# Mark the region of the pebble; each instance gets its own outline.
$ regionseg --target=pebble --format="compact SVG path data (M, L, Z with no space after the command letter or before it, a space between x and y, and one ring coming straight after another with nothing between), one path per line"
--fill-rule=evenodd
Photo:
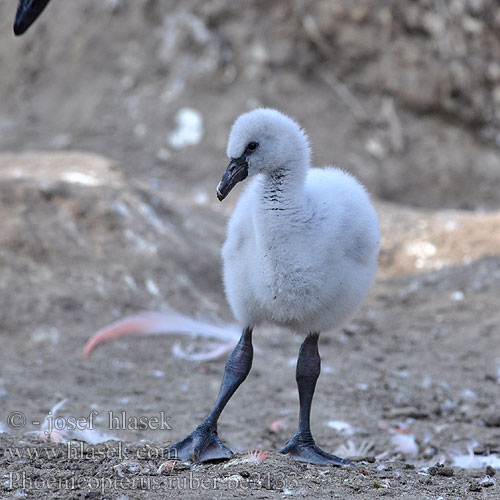
M478 481L473 481L469 486L469 490L473 492L478 492L482 491L481 485L480 485Z
M500 427L500 414L499 414L495 412L485 415L483 418L485 426L490 427Z
M428 413L415 407L399 407L397 408L392 408L385 414L386 418L400 418L405 417L417 419L423 419L428 417Z
M485 471L486 475L491 477L495 475L496 474L496 470L490 465L487 465Z
M450 477L454 476L454 472L453 468L445 466L442 464L437 464L434 466L429 467L428 471L431 476L439 476Z

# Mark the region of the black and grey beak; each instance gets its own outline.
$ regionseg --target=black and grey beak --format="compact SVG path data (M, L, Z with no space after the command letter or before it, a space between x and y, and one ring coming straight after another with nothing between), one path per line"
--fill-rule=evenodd
M44 9L50 0L19 0L18 8L16 14L14 24L14 34L18 36L22 35L38 17Z
M223 175L221 182L217 185L217 196L220 202L225 198L237 183L245 179L248 175L248 157L244 155L239 158L231 158L231 160Z

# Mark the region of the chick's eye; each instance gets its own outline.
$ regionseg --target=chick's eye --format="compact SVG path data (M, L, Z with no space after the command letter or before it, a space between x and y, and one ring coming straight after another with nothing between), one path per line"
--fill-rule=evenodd
M252 152L256 150L258 146L258 143L256 142L250 142L247 146L247 150L252 151Z

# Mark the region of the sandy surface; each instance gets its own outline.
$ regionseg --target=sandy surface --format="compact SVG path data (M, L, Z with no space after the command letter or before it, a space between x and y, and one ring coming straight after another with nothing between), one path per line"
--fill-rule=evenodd
M65 153L0 157L2 210L7 210L11 199L23 200L2 223L2 274L3 329L1 396L3 429L1 462L4 494L67 498L70 478L81 480L70 492L79 496L105 489L105 498L155 496L166 488L186 488L186 497L204 495L195 478L212 481L209 494L226 498L229 490L241 495L256 494L264 498L292 494L343 498L358 491L365 499L385 494L395 496L463 498L468 495L497 495L496 486L476 486L486 475L486 464L497 465L500 446L498 391L500 348L495 339L499 320L500 262L497 240L490 236L498 230L500 214L474 214L456 211L428 212L377 202L384 234L378 281L364 307L342 332L325 332L320 344L323 366L313 409L313 429L317 440L325 449L355 458L357 467L345 471L295 464L291 459L274 454L260 465L240 460L191 468L181 465L156 473L163 461L157 450L187 434L211 408L220 382L225 360L196 363L176 358L170 350L179 340L185 349L204 350L218 342L164 337L129 338L100 345L88 361L82 361L82 347L92 332L115 318L144 309L177 310L204 320L232 320L221 289L218 249L224 233L225 206L215 201L188 202L167 191L151 191L125 181L113 163L99 157ZM256 331L257 352L250 376L231 401L220 421L220 435L236 453L257 449L278 450L295 431L298 407L293 367L301 337L270 327ZM448 475L430 475L428 467L440 463L458 465L459 456L471 452L459 465L474 465L472 470L446 469ZM49 415L50 430L63 427L51 437L71 443L43 443L42 421ZM108 442L83 451L78 443L113 439L123 440L127 453L114 450L122 444ZM50 486L54 476L67 482ZM79 416L81 433L72 432ZM48 412L63 399L63 407Z

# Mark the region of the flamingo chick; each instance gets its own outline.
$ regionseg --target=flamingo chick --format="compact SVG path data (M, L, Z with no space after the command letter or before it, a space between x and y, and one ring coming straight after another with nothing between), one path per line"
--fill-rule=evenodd
M236 184L248 178L253 178L239 200L229 221L226 240L222 250L225 289L228 301L237 320L244 326L241 338L227 361L220 391L214 408L202 423L189 435L169 448L167 453L182 460L203 461L229 457L233 453L221 441L217 433L217 421L230 398L249 373L253 359L252 332L254 327L264 322L285 326L306 336L298 355L296 374L300 405L298 431L281 451L300 461L323 465L349 465L350 461L327 453L316 445L310 429L311 404L320 370L318 343L320 332L338 327L347 321L362 303L373 283L376 271L380 239L377 215L363 186L350 175L336 168L311 169L309 139L299 125L289 117L273 109L257 109L238 117L230 132L227 151L230 162L217 189L217 196L221 202Z

